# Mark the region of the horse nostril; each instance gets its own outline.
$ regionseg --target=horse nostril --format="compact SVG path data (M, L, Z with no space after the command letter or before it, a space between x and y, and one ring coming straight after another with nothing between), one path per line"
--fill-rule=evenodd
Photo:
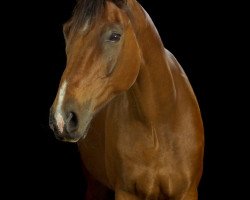
M66 120L66 128L68 132L69 133L70 133L76 130L78 125L78 120L76 114L74 112L70 112Z

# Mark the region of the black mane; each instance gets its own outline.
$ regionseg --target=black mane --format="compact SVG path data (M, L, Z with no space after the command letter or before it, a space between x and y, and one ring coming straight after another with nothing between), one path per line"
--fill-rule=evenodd
M106 2L107 1L111 1L117 5L118 7L122 7L126 2L126 0L77 0L77 3L73 12L73 21L75 29L78 29L82 27L86 22L91 23L97 16L101 14L105 6Z

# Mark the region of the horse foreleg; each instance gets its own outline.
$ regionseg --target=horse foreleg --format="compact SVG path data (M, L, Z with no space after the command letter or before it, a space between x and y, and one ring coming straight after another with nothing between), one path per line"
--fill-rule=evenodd
M196 189L194 190L190 190L181 194L176 197L172 198L175 200L198 200L198 193Z
M141 199L132 194L121 190L117 190L115 193L115 200L139 200Z

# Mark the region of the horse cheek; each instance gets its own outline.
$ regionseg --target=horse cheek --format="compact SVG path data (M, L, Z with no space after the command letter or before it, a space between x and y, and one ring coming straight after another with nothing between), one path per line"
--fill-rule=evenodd
M141 56L139 46L136 39L135 38L134 34L131 33L130 38L127 39L122 48L121 53L118 59L117 66L117 70L115 75L114 73L114 85L116 85L116 91L125 91L129 89L134 83L136 80L139 73L141 62Z

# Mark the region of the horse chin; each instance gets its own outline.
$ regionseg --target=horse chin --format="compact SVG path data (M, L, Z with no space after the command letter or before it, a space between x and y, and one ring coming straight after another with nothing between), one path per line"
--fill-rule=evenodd
M87 135L87 131L81 134L71 134L65 137L56 137L57 139L64 142L75 143L79 141L80 140L85 139Z
M65 142L74 143L78 141L81 137L79 137L73 136L75 137L67 135L66 134L62 135L55 134L55 138L60 141Z
M63 140L62 141L70 143L74 143L78 142L80 138L73 138L75 139L71 138L66 138Z
M67 133L66 131L62 134L55 133L55 135L54 133L56 139L63 142L75 143L79 141L80 140L84 140L86 137L88 133L89 125L85 126L87 127L82 127L82 129L78 129L78 130L72 133Z

